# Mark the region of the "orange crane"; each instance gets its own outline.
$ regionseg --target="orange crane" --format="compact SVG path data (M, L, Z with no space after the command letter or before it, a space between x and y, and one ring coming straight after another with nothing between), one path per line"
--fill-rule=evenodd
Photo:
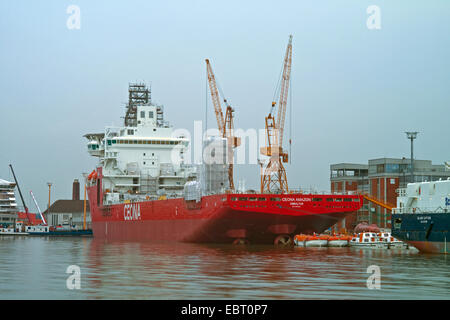
M235 148L240 145L240 138L233 135L234 127L233 120L233 116L234 110L229 104L226 98L224 97L223 92L221 92L226 108L225 118L224 118L221 107L218 89L215 78L209 59L206 59L207 72L210 91L214 107L219 131L222 135L223 138L227 138L227 150L228 168L229 188L234 191L233 171L234 149Z
M274 116L275 107L277 103L276 101L272 102L272 106L269 115L265 118L266 136L266 147L262 147L260 150L263 155L270 157L265 168L261 167L261 193L267 192L269 193L275 191L275 188L284 193L289 193L286 172L283 163L288 162L288 153L283 150L283 136L286 112L286 108L289 88L292 59L292 35L290 35L288 44L284 60L283 71L281 81L281 87L278 105L278 110L276 119Z

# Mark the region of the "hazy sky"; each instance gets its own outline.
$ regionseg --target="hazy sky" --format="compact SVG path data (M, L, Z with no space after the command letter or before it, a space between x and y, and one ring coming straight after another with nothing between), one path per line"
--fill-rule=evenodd
M54 182L52 199L70 199L73 178L81 179L81 172L91 172L98 160L87 153L84 133L102 131L105 125L121 125L129 81L144 81L151 85L153 101L165 105L166 118L176 128L193 128L193 121L205 119L206 58L210 58L217 78L227 97L236 110L235 128L263 128L278 78L289 34L293 34L292 105L292 164L287 166L289 185L329 190L329 167L331 163L348 162L365 163L372 158L409 156L410 145L403 131L409 130L420 131L415 147L416 158L431 160L438 165L450 159L449 145L450 69L450 1L382 1L378 0L268 1L32 1L2 0L0 4L0 113L2 133L0 137L0 178L12 180L8 165L12 162L29 207L35 210L28 194L32 189L42 208L46 207L48 194L47 181ZM259 170L257 166L238 166L234 180L245 179L248 187L259 186ZM366 11L371 4L380 7L381 29L368 29L366 22L370 15ZM67 29L69 15L66 11L71 4L80 7L80 29ZM208 96L208 126L216 125L211 102Z

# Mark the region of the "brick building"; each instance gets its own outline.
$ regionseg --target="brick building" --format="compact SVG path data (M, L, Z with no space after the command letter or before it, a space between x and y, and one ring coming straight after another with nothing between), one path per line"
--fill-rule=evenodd
M338 193L354 192L365 193L372 197L376 198L395 207L397 196L397 189L406 187L406 184L412 182L411 171L411 164L410 159L404 158L400 159L392 158L381 158L369 160L367 165L346 163L334 164L330 165L330 175L331 191ZM357 224L364 221L370 224L374 223L383 228L391 228L391 214L389 210L365 201L364 205L356 214L350 215L334 226L334 230L340 230L344 228L351 231ZM414 182L435 181L450 178L450 171L446 169L445 165L433 165L431 160L414 160Z
M43 214L48 224L53 226L64 225L69 225L74 226L79 230L83 229L84 225L84 200L80 200L80 183L76 178L73 183L72 200L58 200L53 203L48 209L43 212ZM91 227L91 218L90 211L89 202L90 201L86 200L86 225L89 230Z

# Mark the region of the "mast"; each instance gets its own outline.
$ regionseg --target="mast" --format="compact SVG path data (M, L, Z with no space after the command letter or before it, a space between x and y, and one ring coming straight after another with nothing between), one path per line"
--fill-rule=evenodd
M128 101L126 113L124 121L125 126L133 127L137 126L137 105L143 105L148 104L151 99L151 93L144 83L130 83L128 91L129 93L129 101Z

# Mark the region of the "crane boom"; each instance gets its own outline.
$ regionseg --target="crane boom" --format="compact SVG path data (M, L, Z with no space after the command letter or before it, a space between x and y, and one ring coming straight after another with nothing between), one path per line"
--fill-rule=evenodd
M283 138L285 119L288 94L290 81L291 68L292 58L292 35L290 35L285 57L284 62L283 74L282 79L280 96L278 110L277 121L277 125L279 137L278 141L281 148L283 145Z
M261 148L261 153L266 156L270 157L265 168L261 167L261 193L267 192L271 192L275 186L282 193L289 192L288 188L286 172L282 163L288 161L288 153L283 151L283 137L286 113L286 108L289 88L292 58L292 35L290 35L289 40L284 59L280 94L278 106L278 111L276 119L273 114L277 102L272 102L272 107L269 115L265 118L266 134L266 147Z
M41 219L45 226L47 224L45 219L36 200L33 193L32 192L31 190L30 193L35 204L36 208L37 208L40 215Z
M14 178L16 184L19 192L20 197L22 201L27 218L29 223L32 224L31 220L29 216L29 212L28 208L25 203L24 199L22 195L21 190L19 186L18 182L13 169L13 168L11 164L9 165Z
M214 107L219 130L221 133L224 138L225 136L225 123L223 115L218 91L216 83L214 74L212 68L210 64L209 59L206 59L208 81L209 83L210 91Z
M224 102L226 106L226 114L224 119L221 106L218 89L221 87L217 85L216 81L209 59L206 59L207 71L209 86L214 107L219 131L221 133L222 137L227 139L227 148L228 170L229 186L231 190L234 190L233 170L234 148L240 145L240 138L233 135L234 128L233 119L233 114L234 110L227 101L222 91L220 90Z

